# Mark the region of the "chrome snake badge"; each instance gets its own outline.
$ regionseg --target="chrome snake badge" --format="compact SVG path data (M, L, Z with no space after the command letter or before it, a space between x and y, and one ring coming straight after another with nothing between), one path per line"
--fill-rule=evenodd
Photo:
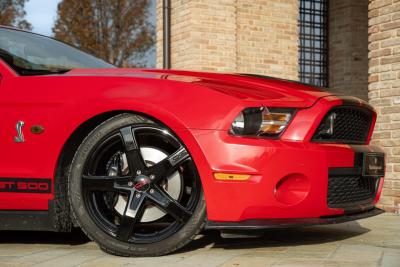
M14 142L18 143L22 143L25 142L25 141L23 133L23 126L25 125L24 121L18 121L16 124L17 137L16 135L14 138Z

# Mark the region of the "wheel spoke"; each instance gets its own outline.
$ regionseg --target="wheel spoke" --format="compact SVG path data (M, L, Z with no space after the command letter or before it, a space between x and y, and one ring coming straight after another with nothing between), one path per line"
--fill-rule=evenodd
M126 154L129 167L132 175L138 171L144 172L145 168L145 164L135 137L134 131L133 131L132 127L125 127L120 130L121 136L123 140L125 152Z
M145 197L138 193L131 193L128 200L122 219L117 231L117 238L121 240L127 242L132 235L135 225L140 222L144 211Z
M184 222L185 221L193 214L174 199L166 192L162 188L156 187L155 186L152 192L152 193L148 194L149 199L156 205L166 212L167 213L174 217L176 220Z
M154 182L157 182L162 179L168 177L185 161L190 158L190 156L186 149L182 147L174 153L172 154L168 157L155 165L149 168L148 173L155 175Z
M118 186L122 186L126 184L129 181L130 177L108 176L99 176L83 175L82 178L82 185L83 189L87 190L96 191L114 191L119 188L118 187Z

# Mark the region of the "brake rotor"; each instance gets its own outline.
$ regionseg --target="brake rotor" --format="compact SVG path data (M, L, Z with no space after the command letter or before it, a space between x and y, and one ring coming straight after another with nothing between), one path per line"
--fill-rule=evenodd
M120 172L123 175L127 175L129 171L129 167L125 153L121 153L119 152L113 156L107 164L107 171L109 176L117 176ZM173 199L177 200L181 194L182 188L182 178L180 173L177 171L171 175L164 180L161 185L164 189ZM152 147L141 147L140 150L143 158L147 167L150 167L160 162L169 156L166 153L156 148ZM141 222L150 222L155 221L161 218L167 214L159 208L153 205L148 205L145 210L142 217ZM125 195L119 194L114 208L118 214L123 215L127 204L127 196Z

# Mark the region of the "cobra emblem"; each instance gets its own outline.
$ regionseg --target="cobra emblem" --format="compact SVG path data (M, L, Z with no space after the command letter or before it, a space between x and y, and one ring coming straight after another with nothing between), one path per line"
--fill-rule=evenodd
M16 124L17 137L16 135L14 138L14 142L18 143L22 143L25 142L25 141L23 133L23 128L25 124L23 121L18 121Z
M331 113L327 118L324 124L324 129L321 130L319 134L321 136L332 136L334 132L334 126L337 115L336 113Z
M334 129L334 125L337 115L336 113L333 113L329 115L329 128L327 132L327 134L332 135L333 135Z

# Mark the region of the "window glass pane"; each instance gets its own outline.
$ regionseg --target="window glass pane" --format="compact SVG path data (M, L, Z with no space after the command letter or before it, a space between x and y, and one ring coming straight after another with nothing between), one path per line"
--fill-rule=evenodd
M156 66L156 42L154 42L153 46L147 51L144 57L144 67L149 68L155 68ZM149 13L148 22L155 30L156 26L157 16L156 4L156 0L150 0L149 9ZM154 36L154 41L156 38L156 36ZM155 35L155 31L154 34Z
M300 74L300 80L305 83L309 83L314 85L327 87L328 85L327 39L328 15L328 0L300 0L300 14L299 18L300 36L299 54Z
M21 75L37 75L48 74L67 71L76 68L112 68L115 67L101 60L76 49L58 41L39 35L22 31L4 28L0 28L0 58L17 72Z

